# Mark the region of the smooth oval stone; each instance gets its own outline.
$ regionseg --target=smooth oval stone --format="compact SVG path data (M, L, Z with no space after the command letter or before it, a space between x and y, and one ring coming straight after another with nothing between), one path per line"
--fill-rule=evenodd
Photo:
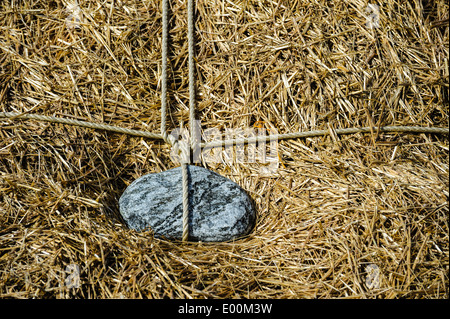
M256 218L256 214L251 199L239 185L225 177L201 167L189 165L188 170L189 200L189 241L217 242L232 240L248 234L253 228ZM163 237L180 240L182 236L182 216L183 212L182 197L182 180L181 167L179 167L158 173L154 173L142 176L129 185L119 200L120 211L129 228L140 231L150 227L153 231L156 237Z

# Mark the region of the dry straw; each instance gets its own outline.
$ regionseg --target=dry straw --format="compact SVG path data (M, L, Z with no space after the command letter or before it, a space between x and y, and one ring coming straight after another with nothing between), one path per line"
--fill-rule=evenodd
M129 183L142 175L173 168L169 146L158 141L44 122L0 119L0 296L4 298L164 298L448 298L448 135L392 133L377 129L386 126L414 126L448 128L448 3L444 1L381 1L376 16L366 1L249 1L197 0L196 44L197 115L204 128L274 128L281 134L300 131L329 130L330 135L279 141L279 169L269 176L259 174L263 163L203 163L209 168L239 183L253 197L258 213L257 227L248 237L228 243L213 244L172 242L153 238L151 230L139 234L123 226L117 207L118 198ZM156 133L161 125L160 101L162 8L160 1L118 1L78 0L79 11L67 1L9 1L0 3L0 111L53 116ZM189 120L187 21L187 1L171 1L167 126L169 130L185 125ZM338 128L372 127L371 132L348 135L333 134Z

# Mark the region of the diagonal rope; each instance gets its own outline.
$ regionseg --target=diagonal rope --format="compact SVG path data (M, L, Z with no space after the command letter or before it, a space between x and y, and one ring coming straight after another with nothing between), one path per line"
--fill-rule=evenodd
M162 135L155 133L131 129L124 128L100 123L96 123L52 116L41 115L37 114L22 113L12 112L0 112L0 118L8 118L11 120L19 119L20 120L28 119L54 123L58 123L63 124L88 128L102 130L119 133L135 136L148 138L155 139L163 139Z

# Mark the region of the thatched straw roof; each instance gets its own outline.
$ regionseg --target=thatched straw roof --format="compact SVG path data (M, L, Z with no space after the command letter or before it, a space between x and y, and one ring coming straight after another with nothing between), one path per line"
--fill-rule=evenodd
M259 218L252 235L234 242L216 244L172 242L153 238L151 230L138 234L121 224L117 201L128 184L146 173L163 171L176 166L170 159L170 147L159 141L51 123L4 119L0 119L0 297L5 298L342 298L449 298L449 244L448 212L449 176L448 135L389 133L378 132L280 141L278 146L279 168L271 175L260 175L261 163L205 163L207 167L239 183L254 199ZM367 126L402 125L448 127L449 50L448 1L379 1L378 10L362 0L327 1L323 0L197 0L196 32L197 106L203 129L256 128L276 129L279 133ZM78 8L66 0L38 1L1 1L0 6L0 112L26 112L78 119L158 133L160 124L161 0L78 0ZM170 92L169 131L188 123L188 89L186 0L171 1Z

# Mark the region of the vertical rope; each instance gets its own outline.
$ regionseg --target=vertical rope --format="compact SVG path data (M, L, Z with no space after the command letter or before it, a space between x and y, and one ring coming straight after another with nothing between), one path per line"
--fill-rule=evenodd
M183 202L183 229L182 240L187 242L189 234L188 224L189 224L188 216L189 212L188 191L188 163L190 163L190 149L194 149L194 144L196 139L195 134L194 122L195 118L195 81L194 48L194 0L188 0L188 56L189 78L189 116L190 138L190 145L185 152L185 160L182 164Z
M189 82L189 110L190 142L191 148L194 149L194 144L196 140L196 133L194 125L195 115L195 74L194 51L195 47L194 28L194 0L188 0L188 52Z
M168 139L168 135L166 129L166 124L167 102L167 67L168 45L168 0L162 0L162 66L161 89L161 134L163 138L167 143Z
M169 35L168 24L169 19L168 14L168 0L162 0L162 66L161 89L161 134L164 140L174 147L178 147L177 142L172 136L169 136L166 130L167 104L167 71L168 49L168 39ZM187 241L189 236L188 227L189 201L188 203L188 175L187 168L189 161L189 149L183 149L181 158L182 166L182 188L183 210L183 226L182 241ZM193 118L193 107L194 101L192 101L194 97L192 86L193 86L193 51L191 51L191 45L193 48L193 44L191 38L189 38L189 88L191 100L190 103L190 119ZM188 10L188 16L191 17L192 5L191 0L189 0L189 7L191 11ZM188 30L188 35L193 34L193 30ZM191 24L188 25L192 28Z
M182 163L182 176L183 208L183 224L182 241L187 241L189 236L188 221L189 210L188 195L188 164L186 163Z

